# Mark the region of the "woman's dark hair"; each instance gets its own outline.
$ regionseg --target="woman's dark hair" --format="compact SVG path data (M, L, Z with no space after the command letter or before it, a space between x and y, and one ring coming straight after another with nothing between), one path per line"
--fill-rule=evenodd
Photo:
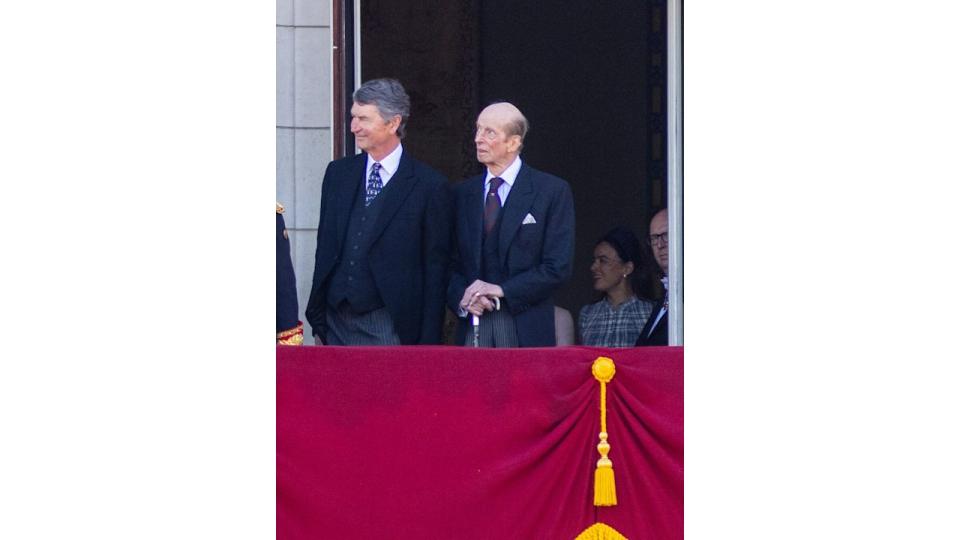
M636 235L627 227L621 225L610 230L596 242L595 246L605 242L613 248L624 264L632 261L634 269L630 276L630 284L633 291L639 298L658 299L662 293L656 264L649 249L643 249Z

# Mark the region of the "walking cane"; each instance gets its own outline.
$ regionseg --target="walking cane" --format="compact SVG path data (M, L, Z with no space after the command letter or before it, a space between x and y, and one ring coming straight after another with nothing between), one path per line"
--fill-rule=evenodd
M472 326L473 336L472 347L480 347L479 341L480 339L479 316L471 313L471 322Z
M471 314L471 322L473 334L472 347L480 347L480 330L479 326L480 322L480 317L474 314ZM499 298L495 297L493 299L495 306L495 310L500 310L500 303Z

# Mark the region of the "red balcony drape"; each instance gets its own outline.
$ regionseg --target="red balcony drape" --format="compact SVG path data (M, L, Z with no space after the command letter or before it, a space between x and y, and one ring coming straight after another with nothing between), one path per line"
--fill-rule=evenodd
M277 347L277 530L279 539L357 538L572 539L595 522L604 522L630 539L680 539L683 535L683 349L678 347L607 349L581 347L503 350L448 347L356 348L352 347ZM608 432L617 490L618 506L593 507L593 472L598 458L599 384L591 374L591 365L598 356L609 356L616 363L616 375L608 387Z

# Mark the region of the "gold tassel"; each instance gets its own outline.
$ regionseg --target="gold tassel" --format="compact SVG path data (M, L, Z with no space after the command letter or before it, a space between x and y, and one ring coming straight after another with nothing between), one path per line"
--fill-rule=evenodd
M586 529L577 536L575 540L627 540L626 537L613 528L603 523L597 522Z
M594 506L615 506L617 503L614 473L611 460L607 457L611 447L607 441L608 437L606 421L606 385L611 381L615 374L615 365L612 359L605 357L598 357L593 364L592 369L593 376L600 382L601 431L599 435L600 441L597 448L601 456L597 463L597 467L595 471L594 500Z
M612 467L612 463L608 458L604 457L599 460L595 474L594 506L613 506L617 504L614 473ZM603 433L600 437L605 437L607 433ZM601 441L601 445L606 443Z

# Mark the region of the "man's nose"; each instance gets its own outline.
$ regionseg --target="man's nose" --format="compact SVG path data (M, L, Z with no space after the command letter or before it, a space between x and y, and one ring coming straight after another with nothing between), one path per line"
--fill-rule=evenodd
M352 133L357 133L359 130L359 123L354 120L352 120L350 125L350 129Z

